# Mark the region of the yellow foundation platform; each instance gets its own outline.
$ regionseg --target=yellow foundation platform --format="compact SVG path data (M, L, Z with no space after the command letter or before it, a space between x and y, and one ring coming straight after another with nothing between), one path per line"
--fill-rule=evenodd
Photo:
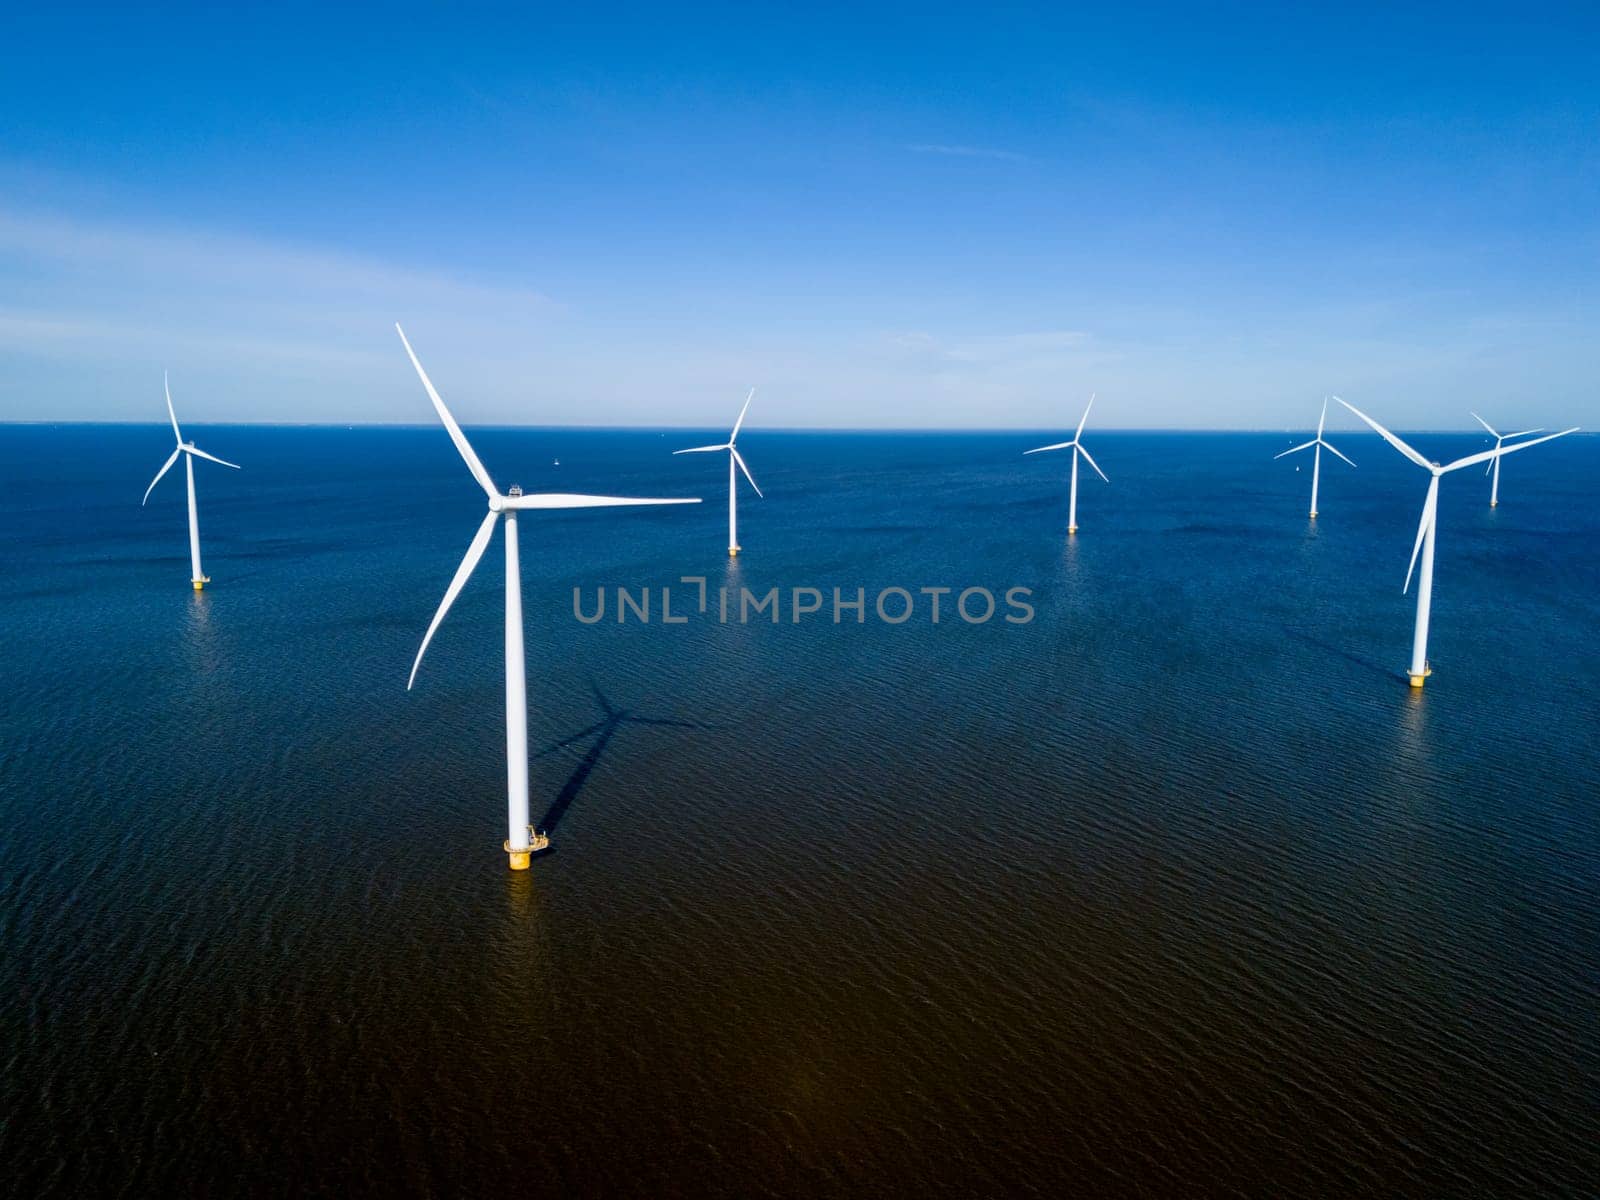
M728 552L730 557L737 557L743 547L734 546L729 548Z
M503 847L508 856L509 868L514 871L521 871L529 869L531 856L548 848L550 841L549 836L529 826L528 848L513 849L508 840L503 843Z
M1074 534L1078 531L1078 527L1076 525L1072 525L1068 527L1067 532L1070 534Z
M1423 674L1408 674L1409 682L1410 686L1415 689L1423 689L1426 678L1432 674L1431 667L1425 670Z
M204 585L210 582L210 577L204 577L192 580L193 589L197 592L203 590Z
M1490 507L1497 507L1497 500L1491 500Z

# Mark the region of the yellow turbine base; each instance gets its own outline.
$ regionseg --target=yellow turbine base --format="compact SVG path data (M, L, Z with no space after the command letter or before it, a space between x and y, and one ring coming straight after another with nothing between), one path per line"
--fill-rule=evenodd
M1491 500L1490 507L1497 507L1497 500Z
M737 546L731 546L728 551L729 557L737 557L737 556L742 548Z
M1432 674L1431 667L1429 667L1421 674L1408 674L1410 686L1415 689L1423 689L1426 678Z
M1070 525L1066 531L1070 534L1075 534L1079 528L1076 525Z
M529 844L526 848L516 849L512 848L508 839L503 843L503 847L508 856L510 870L520 871L529 869L531 856L548 848L550 843L550 837L530 825L528 829L528 838Z
M1318 516L1317 512L1313 510L1309 514L1310 518L1314 519Z
M204 577L192 580L193 589L197 592L203 590L204 585L210 581L209 577Z

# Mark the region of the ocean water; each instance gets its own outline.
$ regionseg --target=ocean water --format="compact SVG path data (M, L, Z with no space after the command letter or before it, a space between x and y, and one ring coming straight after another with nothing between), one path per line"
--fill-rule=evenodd
M18 1195L554 1194L759 1195L1594 1195L1600 1171L1600 442L1580 435L1506 460L1498 510L1473 469L1443 481L1429 687L1405 686L1413 601L1400 592L1427 478L1372 435L1334 438L1360 469L1325 462L1319 520L1306 519L1309 470L1270 460L1289 436L1095 433L1086 441L1112 482L1083 476L1077 537L1065 537L1065 457L1019 455L1052 435L747 433L740 443L767 498L741 495L741 558L725 557L725 461L667 452L723 433L472 430L502 487L706 497L700 508L530 514L522 520L534 813L554 843L525 875L505 870L501 551L497 539L405 690L417 643L485 510L442 430L195 428L198 445L245 468L197 467L208 591L190 591L181 475L138 497L171 445L152 427L0 428L0 1173ZM1030 623L928 621L922 587L1031 588ZM798 624L715 619L719 588L818 587L830 603ZM621 586L654 593L653 621L579 623L572 597ZM877 620L871 598L890 586L911 590L920 608L900 626ZM832 588L868 594L866 621L831 622ZM1440 460L1483 447L1470 435L1417 435ZM706 577L711 612L699 614L683 576ZM661 586L688 622L659 622Z

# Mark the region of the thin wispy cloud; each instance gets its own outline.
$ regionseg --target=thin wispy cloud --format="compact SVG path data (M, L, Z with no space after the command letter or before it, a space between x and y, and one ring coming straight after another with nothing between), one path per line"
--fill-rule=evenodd
M944 364L969 364L975 366L995 366L1081 358L1084 351L1092 348L1091 334L1081 330L1043 330L940 339L925 331L902 332L889 335L889 343L898 350Z
M139 225L0 208L0 279L10 279L0 311L0 358L9 369L1 391L24 387L28 380L52 380L55 403L38 417L57 416L110 395L138 393L163 367L185 372L211 394L207 419L306 419L325 411L331 398L346 412L371 419L403 420L422 415L397 404L388 380L396 363L392 322L403 319L443 356L473 337L492 347L525 347L539 342L539 332L567 316L564 309L533 288L488 283L399 262L217 230ZM475 384L488 363L470 363Z
M924 143L911 145L907 148L913 153L948 157L995 160L1017 162L1031 161L1027 155L1005 149L957 144Z
M0 209L0 254L56 271L86 269L126 282L132 276L155 282L203 277L214 287L244 287L259 296L279 292L342 297L390 297L425 292L452 303L495 303L537 308L552 306L552 300L532 289L483 286L434 272L358 256L206 230L140 228Z

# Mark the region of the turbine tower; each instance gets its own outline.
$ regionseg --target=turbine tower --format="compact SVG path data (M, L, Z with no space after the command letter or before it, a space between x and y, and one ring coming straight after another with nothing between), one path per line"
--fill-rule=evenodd
M1325 399L1315 438L1274 456L1275 460L1308 448L1314 448L1314 460L1310 510L1309 516L1314 519L1318 516L1317 500L1320 471L1320 451L1324 447L1354 468L1356 465L1323 438L1327 408L1327 400Z
M484 553L499 521L504 521L505 567L505 693L508 805L508 836L504 844L511 870L527 870L531 852L547 847L549 838L533 829L529 822L526 682L519 559L518 512L530 510L699 503L698 499L631 498L557 493L524 495L516 485L501 494L431 382L397 322L396 329L440 419L472 475L485 492L489 509L449 586L419 648L407 687L410 691L430 641Z
M145 505L154 487L181 455L185 456L187 483L188 520L193 589L198 592L211 580L202 573L199 539L193 460L199 457L233 469L240 469L237 464L227 462L198 449L192 441L185 442L175 416L167 376L164 372L164 388L169 415L176 441L176 448L157 473L145 493L141 506Z
M1495 444L1497 449L1508 439L1520 437L1543 432L1543 427L1509 434L1500 434L1477 414L1474 412L1470 414L1497 440ZM1486 467L1486 473L1492 473L1492 481L1490 507L1496 507L1498 502L1498 486L1500 474L1499 456Z
M1081 443L1081 436L1095 397L1092 394L1072 440L1037 448L1024 452L1025 456L1031 454L1066 449L1073 450L1071 475L1068 534L1077 533L1076 508L1078 481L1078 459L1080 454L1106 483L1110 482Z
M673 452L674 455L725 450L729 452L729 541L728 552L730 557L736 557L741 549L737 537L737 509L735 464L743 473L758 496L764 498L742 457L736 449L736 439L753 397L755 389L751 388L743 407L734 426L728 443L696 447Z
M1425 458L1418 452L1364 413L1340 399L1340 403L1374 430L1407 458L1430 473L1431 479L1425 500L1403 592L1407 591L1421 553L1421 567L1411 661L1407 672L1411 687L1420 689L1431 672L1427 657L1427 643L1431 605L1439 482L1444 474L1482 462L1497 461L1499 457L1575 432L1577 427L1510 446L1497 445L1494 449L1467 456L1442 466Z

